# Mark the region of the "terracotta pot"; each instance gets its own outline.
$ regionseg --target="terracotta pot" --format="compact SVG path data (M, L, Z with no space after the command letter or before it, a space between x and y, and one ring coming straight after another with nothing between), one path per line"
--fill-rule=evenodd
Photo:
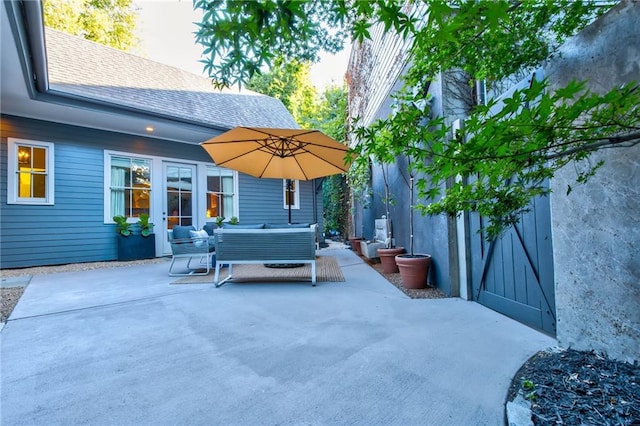
M403 286L408 289L419 289L426 288L429 268L431 263L431 256L424 254L410 255L406 254L404 255L399 255L395 257L403 283Z
M349 240L351 245L351 249L356 252L357 255L361 256L362 254L360 242L364 239L361 237L350 237Z
M377 252L381 262L383 273L395 273L399 272L399 270L395 260L395 257L400 254L403 254L405 251L404 247L398 247L394 248L378 248Z

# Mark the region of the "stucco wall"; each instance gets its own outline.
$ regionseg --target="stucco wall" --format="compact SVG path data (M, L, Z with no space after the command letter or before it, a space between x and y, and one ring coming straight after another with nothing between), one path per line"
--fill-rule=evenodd
M557 339L561 346L605 352L616 358L629 361L640 358L640 145L632 148L607 149L592 156L592 165L602 159L606 165L585 185L575 185L576 171L585 165L569 165L559 172L551 183L553 193L551 197L557 318ZM547 66L545 72L552 84L561 85L572 79L588 79L592 91L604 92L623 83L640 80L640 2L625 1L565 45L560 58ZM573 192L566 197L567 184L572 184Z

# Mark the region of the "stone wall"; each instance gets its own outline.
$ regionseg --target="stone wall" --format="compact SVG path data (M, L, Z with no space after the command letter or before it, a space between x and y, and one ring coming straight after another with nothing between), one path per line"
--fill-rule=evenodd
M586 165L571 164L562 169L551 182L553 193L551 197L557 318L557 339L561 346L603 352L615 358L630 361L640 359L640 145L632 148L606 149L596 153L591 160L592 165L602 159L606 163L586 185L575 184L576 171ZM545 73L553 85L563 85L572 79L587 80L592 91L605 92L624 83L640 80L640 2L624 1L563 46L561 56L545 67ZM568 183L574 188L570 195L565 196Z

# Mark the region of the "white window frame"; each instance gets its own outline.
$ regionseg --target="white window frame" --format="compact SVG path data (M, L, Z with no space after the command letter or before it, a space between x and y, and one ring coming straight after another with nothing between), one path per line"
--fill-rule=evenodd
M157 182L156 171L159 167L157 158L152 156L128 152L112 151L105 150L103 163L104 169L104 188L103 192L104 198L104 224L111 224L115 223L111 214L111 157L126 157L136 159L150 160L151 166L150 174L151 176L150 190L151 194L150 205L150 216L153 218L155 199L161 191L156 190ZM127 221L131 223L137 222L137 218L128 218Z
M8 138L7 178L7 204L46 205L54 205L55 186L54 147L54 143L40 141L12 138ZM19 181L17 177L18 170L17 147L20 145L46 149L46 158L45 162L46 174L46 184L45 191L46 193L44 198L23 197L19 197L19 192L17 186Z
M228 221L232 217L239 217L238 212L238 175L235 171L211 164L205 164L204 169L205 181L203 186L205 194L205 204L204 202L205 209L204 216L206 221L214 221L216 217L208 217L206 208L208 205L208 198L209 194L214 192L208 190L208 184L209 170L225 170L231 173L233 186L230 194L221 190L219 194L223 196L227 195L231 195L231 204L232 214L229 216L225 216L225 221Z
M294 186L293 196L294 200L294 204L291 205L291 209L300 209L300 202L299 198L300 192L300 180L292 179ZM286 198L287 190L287 179L283 179L283 209L287 210L289 207L287 204L287 196Z

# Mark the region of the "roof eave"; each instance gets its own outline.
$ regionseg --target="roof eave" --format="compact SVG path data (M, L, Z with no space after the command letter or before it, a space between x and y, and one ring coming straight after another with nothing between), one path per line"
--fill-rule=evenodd
M40 1L22 1L12 0L5 3L9 17L11 27L18 50L28 92L31 99L55 104L82 108L100 112L118 113L137 116L146 119L152 119L195 127L216 132L230 130L231 126L220 126L173 116L124 105L78 95L52 89L49 84L46 48L44 32L43 9Z

